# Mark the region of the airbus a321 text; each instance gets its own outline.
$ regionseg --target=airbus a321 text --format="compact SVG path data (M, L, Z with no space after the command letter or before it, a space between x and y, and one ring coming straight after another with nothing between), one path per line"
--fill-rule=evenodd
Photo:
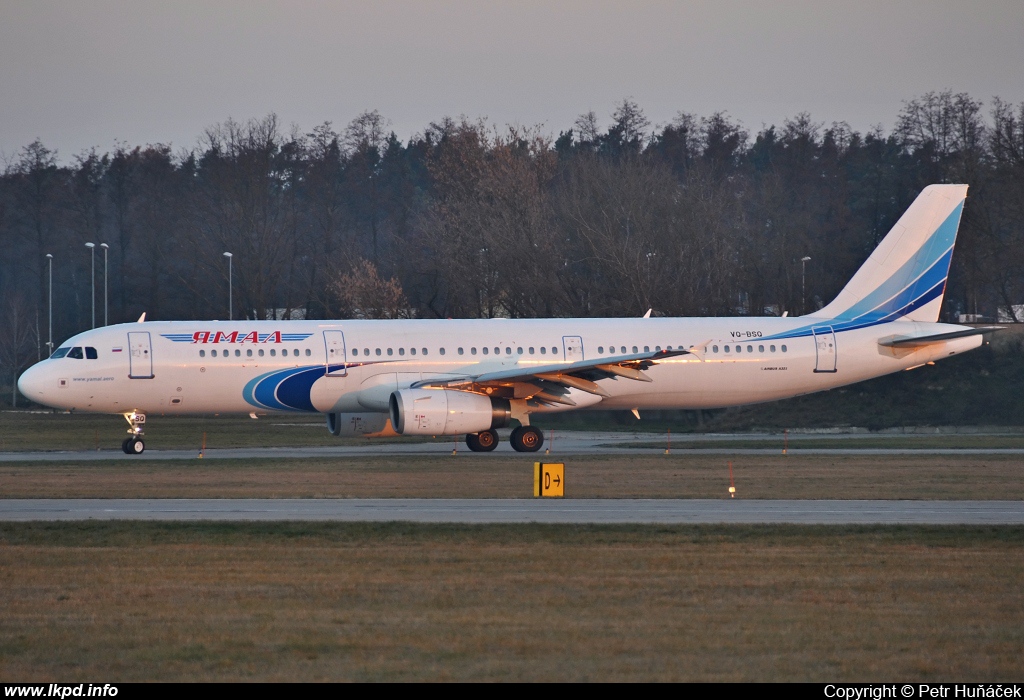
M536 452L543 444L543 433L530 423L534 414L587 409L705 409L770 401L829 389L937 361L978 347L989 329L937 323L967 189L966 185L931 185L922 192L834 301L811 315L796 317L557 319L143 322L105 327L77 334L21 376L18 386L27 399L73 412L122 413L131 425L122 446L126 453L142 454L146 414L226 414L321 413L334 435L464 435L474 451L492 451L499 442L497 428L515 424L510 441L515 451Z

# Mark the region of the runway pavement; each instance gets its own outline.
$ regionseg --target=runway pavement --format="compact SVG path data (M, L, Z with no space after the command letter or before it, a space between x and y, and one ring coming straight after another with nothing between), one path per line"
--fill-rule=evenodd
M202 454L205 459L245 459L338 458L401 455L437 456L451 455L454 449L460 454L471 454L463 440L407 441L378 441L368 438L364 443L332 446L233 448L209 449ZM524 459L592 454L619 455L663 454L666 448L659 443L666 436L654 433L565 431L555 433L554 440L547 434L545 447L541 452L522 455ZM860 448L855 445L861 439L878 437L864 434L812 435L790 436L788 453L794 455L1024 455L1023 448ZM782 436L765 434L715 435L702 434L682 436L679 441L703 446L684 449L673 447L670 453L684 455L781 455L783 444ZM126 455L113 445L101 450L26 452L0 452L0 462L43 462L152 459L157 460L193 460L198 458L200 450L147 450L142 456ZM824 438L833 440L845 446L832 448L800 448L801 440ZM734 443L776 441L777 447L742 448ZM504 438L493 454L517 455ZM714 446L724 441L732 443L729 447ZM638 443L657 445L650 447L634 447Z
M0 499L0 521L156 520L161 521L298 521L463 523L644 524L850 524L1024 525L1024 501L750 500L601 499L159 499Z

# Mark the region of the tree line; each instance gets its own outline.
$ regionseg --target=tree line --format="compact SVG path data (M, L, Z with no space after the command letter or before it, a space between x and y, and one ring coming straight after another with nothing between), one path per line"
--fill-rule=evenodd
M753 134L723 112L704 117L682 112L671 123L654 126L632 99L616 105L606 129L591 111L555 136L542 128L503 127L464 118L444 118L402 143L377 111L363 113L339 131L327 122L308 132L282 126L276 116L210 126L192 149L120 144L112 152L84 151L65 163L38 139L7 160L0 175L0 240L6 253L0 261L0 361L13 376L46 353L50 264L53 274L54 343L91 326L94 259L97 321L103 323L103 288L107 286L110 323L148 319L207 319L228 317L229 253L234 318L537 317L667 315L754 315L810 312L830 301L926 184L961 181L971 186L946 297L945 318L968 314L994 316L1001 307L1017 321L1024 298L1024 107L995 98L988 104L947 90L906 101L892 131L857 132L843 122L825 126L804 113Z

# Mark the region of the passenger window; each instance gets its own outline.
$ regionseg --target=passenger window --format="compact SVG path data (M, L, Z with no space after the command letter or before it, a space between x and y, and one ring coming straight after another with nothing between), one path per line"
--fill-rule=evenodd
M380 348L376 348L375 350L375 354L378 356L381 356L382 352Z
M358 356L359 354L359 349L357 348L353 348L352 353L353 351L353 356ZM307 355L309 351L307 349Z
M216 349L212 349L214 350L211 350L211 356L213 357L217 357L218 355L218 353Z
M726 353L730 353L730 346L726 345L725 347L724 345L724 352Z
M758 351L759 353L763 353L764 351L764 347L763 345L759 345L758 347Z
M446 348L442 347L438 349L441 356L445 355L445 349Z
M659 346L655 346L655 350L656 352L660 352L661 351L661 347Z
M422 348L422 355L428 355L427 348Z
M638 351L638 350L637 346L632 346L632 353L636 354Z
M275 357L276 355L276 349L271 349L270 351L270 355L271 357Z
M84 359L83 352L81 347L74 347L68 352L67 357L75 359Z
M495 355L499 355L500 353L500 349L499 347L495 347L494 349L494 353Z
M718 353L719 351L719 347L716 345L715 344L712 348L714 353Z
M259 349L258 352L258 356L263 357L264 355L264 351L263 349Z
M552 354L557 354L558 352L558 351L557 347L552 347L551 350Z
M735 349L735 352L739 353L742 352L742 347L741 345L737 345Z
M644 346L644 351L645 353L650 352L649 347L650 346Z
M199 356L201 357L205 357L206 353L205 354L205 350L201 349L199 351Z
M459 347L457 351L459 355L463 355L464 353L464 349L461 347Z
M253 355L252 349L247 349L246 352L246 356L248 357L252 357Z
M521 355L524 353L524 349L521 347L517 347L517 354Z
M627 353L627 349L626 346L621 346L621 354L625 354Z
M603 346L599 346L598 349L598 353L600 354L604 354L604 348Z
M781 351L784 353L787 352L787 347L786 345L782 345L781 347Z
M529 347L529 354L533 355L534 353L535 355L535 348L533 347Z
M399 354L400 356L404 356L405 354L405 349L403 348L399 348Z
M392 356L393 354L393 350L392 348L388 348L387 350L387 354L388 356Z
M776 348L775 345L770 345L769 348L772 353L776 352Z
M547 348L545 347L541 347L540 351L542 355L547 353Z
M306 350L305 348L305 354L307 357L311 356L311 351L308 347Z
M241 355L241 351L238 349L237 348L234 352L234 353L236 357L240 357Z
M753 348L752 345L748 345L747 348L747 352L749 353L753 352Z
M489 354L489 348L485 347L483 347L482 350L483 354L485 355Z
M477 349L474 347L472 347L471 350L471 355L476 355L477 353Z

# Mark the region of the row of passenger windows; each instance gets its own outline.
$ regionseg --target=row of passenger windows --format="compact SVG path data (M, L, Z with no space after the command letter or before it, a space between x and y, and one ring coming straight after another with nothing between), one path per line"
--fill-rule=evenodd
M724 353L729 353L733 351L737 353L743 352L744 346L740 344L733 346L725 345L723 349ZM754 345L746 345L746 353L754 353ZM758 345L757 348L759 353L765 353L765 345ZM776 346L773 344L768 346L770 353L776 353ZM780 348L783 353L788 351L787 345L781 345ZM715 345L711 349L715 353L719 353L719 346ZM733 350L730 349L732 346Z
M640 346L599 346L597 350L599 354L632 354L640 353ZM53 358L65 357L82 358L82 348L76 347L71 349L61 348L54 353ZM712 353L743 352L745 346L738 344L733 346L725 345L721 348L717 345L712 346ZM369 348L351 348L352 357L370 357L371 352ZM372 352L376 356L395 356L395 348L376 348ZM539 351L534 347L516 347L517 355L536 355ZM427 356L430 352L425 348L409 348L408 353L412 356L420 355ZM95 348L88 347L84 349L89 359L96 359L97 355ZM490 347L481 347L479 352L489 356L492 352ZM231 354L231 350L220 350L220 356L228 358ZM510 346L505 346L503 351L506 356L514 354ZM547 355L549 351L547 346L541 346L538 354ZM478 347L469 347L469 354L473 356L478 354ZM406 356L406 348L397 348L397 356ZM291 349L290 354L295 357L300 357L300 349ZM550 348L550 354L557 355L560 351L556 345ZM289 357L289 348L279 350L282 357ZM493 354L498 355L502 354L502 347L493 347ZM251 349L246 349L245 357L253 357L255 352ZM770 353L778 352L775 344L767 346ZM746 353L754 353L754 345L746 345ZM456 349L459 355L466 355L466 348L460 347ZM256 356L265 357L265 349L257 349ZM269 349L269 356L276 357L279 352L275 349ZM235 357L242 357L242 351L236 348L233 352ZM641 347L644 353L651 352L650 346L645 345ZM764 353L766 345L757 345L758 352ZM308 348L304 350L305 357L310 357L313 353ZM218 357L218 350L214 349L209 352L212 357ZM781 345L779 349L784 353L788 351L787 345ZM206 357L206 351L200 348L199 357ZM446 354L445 348L441 347L438 351L441 356ZM653 350L660 352L663 348L658 344ZM667 346L666 350L671 351L674 346ZM680 351L685 346L679 345Z
M231 351L226 349L220 351L220 356L229 358ZM285 348L280 351L281 357L287 357L289 354L289 349ZM268 354L272 357L277 357L277 349L270 349ZM292 349L291 354L296 357L300 356L300 349ZM240 349L234 349L234 357L241 357L242 353ZM252 349L246 349L246 357L253 357L254 353ZM257 356L261 357L265 356L265 349L258 349ZM213 349L209 352L212 357L218 357L218 350ZM206 357L206 351L200 348L199 357ZM308 358L312 354L311 350L307 348L304 353Z
M368 357L372 355L379 356L393 356L397 353L394 348L377 348L372 351L368 348L351 348L351 354L355 357L363 356ZM492 355L492 349L488 347L477 348L471 346L467 352L471 355L475 355L479 352L484 355ZM533 347L526 348L518 347L515 352L519 355L529 354L534 355L538 353L537 348ZM493 355L499 355L503 353L507 356L512 355L513 351L510 346L506 346L503 351L501 347L493 348ZM426 347L420 349L414 348L407 349L410 355L415 356L419 354L426 356L430 353ZM456 349L458 355L465 355L467 351L465 347L460 347ZM398 348L397 356L406 356L406 348ZM544 355L548 354L548 348L544 346L539 348L539 354ZM558 347L550 347L550 353L554 355L559 352ZM446 349L442 347L437 350L443 357L446 353Z
M66 357L73 359L98 359L98 354L96 348L92 347L76 347L69 348L65 347L56 349L51 356L51 359L58 359Z

